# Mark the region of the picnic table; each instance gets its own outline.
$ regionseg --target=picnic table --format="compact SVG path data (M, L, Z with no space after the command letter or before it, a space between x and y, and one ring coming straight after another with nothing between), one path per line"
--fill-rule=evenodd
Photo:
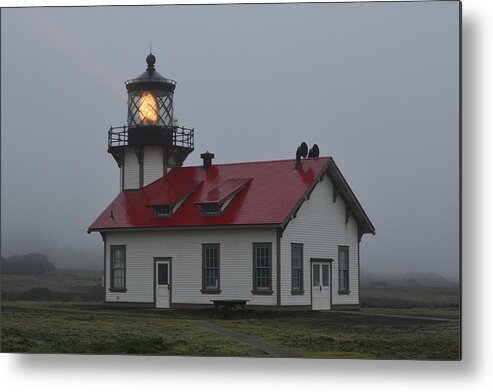
M218 311L222 312L225 318L229 313L234 312L239 312L243 314L247 315L252 312L250 309L246 309L246 303L250 300L236 299L223 299L219 300L211 300L214 306L210 311L210 317L212 318L217 310Z

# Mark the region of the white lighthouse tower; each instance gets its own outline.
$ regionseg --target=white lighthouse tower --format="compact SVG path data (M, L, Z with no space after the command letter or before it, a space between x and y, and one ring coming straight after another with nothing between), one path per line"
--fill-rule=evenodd
M108 133L108 152L112 154L120 169L120 191L140 189L163 176L173 167L181 166L189 153L193 151L194 135L194 130L177 126L174 121L173 106L173 96L176 85L175 81L164 77L155 70L156 57L150 53L146 58L147 68L145 72L136 78L127 81L126 86L128 97L128 114L127 125L119 127L111 127Z

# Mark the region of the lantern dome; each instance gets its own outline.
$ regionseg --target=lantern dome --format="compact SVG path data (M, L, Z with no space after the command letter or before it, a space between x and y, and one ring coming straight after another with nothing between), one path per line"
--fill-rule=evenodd
M146 59L147 67L146 71L136 78L126 81L126 87L128 95L128 127L155 126L168 127L173 125L173 94L176 86L176 82L163 76L155 70L155 66L156 58L153 54L149 54Z
M156 71L154 65L156 62L156 57L150 53L146 58L147 66L147 70L137 77L133 79L128 80L125 82L128 93L133 92L140 90L163 90L171 92L174 92L176 85L176 81L166 78Z

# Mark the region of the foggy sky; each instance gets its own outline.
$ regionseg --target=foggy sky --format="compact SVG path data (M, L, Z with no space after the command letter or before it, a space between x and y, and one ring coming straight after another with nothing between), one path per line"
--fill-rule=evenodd
M421 2L417 3L386 3L166 6L2 9L1 32L1 136L2 256L41 251L56 258L73 256L73 264L86 257L102 258L102 240L96 232L88 236L86 229L119 192L119 170L107 151L107 128L126 123L126 93L124 81L142 74L151 41L158 72L178 82L173 105L181 126L195 128L195 149L184 165L200 165L200 153L208 150L215 153L217 163L294 158L296 147L303 141L319 144L322 156L332 155L377 230L375 236L365 235L361 243L361 265L364 273L437 272L450 279L457 279L459 268L459 6L457 2Z

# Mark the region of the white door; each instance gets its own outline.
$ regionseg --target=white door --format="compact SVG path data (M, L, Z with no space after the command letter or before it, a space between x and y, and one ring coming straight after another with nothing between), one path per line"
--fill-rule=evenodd
M170 308L170 292L171 288L170 275L170 261L156 261L155 281L156 303L156 308Z
M312 262L312 310L329 310L331 303L330 271L330 262Z

